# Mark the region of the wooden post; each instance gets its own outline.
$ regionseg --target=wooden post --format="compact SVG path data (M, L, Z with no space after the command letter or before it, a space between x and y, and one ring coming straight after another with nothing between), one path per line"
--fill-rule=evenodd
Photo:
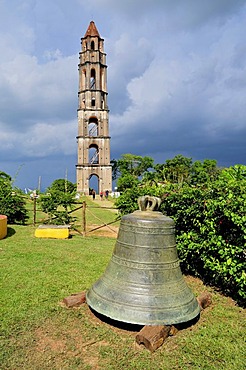
M85 238L86 232L86 203L87 202L83 201L82 212L82 233Z
M33 224L35 227L36 223L36 196L33 196Z
M152 352L153 352L162 345L165 340L166 339L167 339L170 333L171 326L164 326L158 325L160 326L144 326L141 330L137 335L136 337L136 341L138 344L142 344L146 347L145 348Z

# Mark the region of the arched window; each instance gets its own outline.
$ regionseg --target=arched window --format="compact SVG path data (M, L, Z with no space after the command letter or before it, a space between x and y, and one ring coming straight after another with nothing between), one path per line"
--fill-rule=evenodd
M91 106L94 107L95 107L95 100L94 96L91 100Z
M91 50L95 50L95 45L94 41L91 41Z
M94 68L91 69L90 84L90 89L93 89L94 90L96 86L95 85L96 77L96 73Z
M98 122L97 118L93 117L92 116L89 120L88 133L89 136L93 136L94 137L98 136Z
M99 162L99 150L97 145L93 144L89 147L89 163L92 164L98 164Z

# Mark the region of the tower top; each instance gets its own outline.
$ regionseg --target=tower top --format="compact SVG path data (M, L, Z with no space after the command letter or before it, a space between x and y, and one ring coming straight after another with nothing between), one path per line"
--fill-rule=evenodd
M94 22L95 21L91 21L88 27L84 37L91 36L96 36L100 38L100 35Z

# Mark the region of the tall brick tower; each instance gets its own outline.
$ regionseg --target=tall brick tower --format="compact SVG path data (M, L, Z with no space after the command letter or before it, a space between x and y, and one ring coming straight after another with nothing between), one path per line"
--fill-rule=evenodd
M82 50L79 54L79 81L78 104L78 134L77 138L78 150L78 162L76 166L77 172L77 191L89 195L90 179L95 176L97 179L97 188L99 192L107 190L112 192L112 168L110 164L110 147L109 124L109 112L107 102L107 76L106 55L104 52L104 41L100 36L94 22L91 21L85 34L81 41Z

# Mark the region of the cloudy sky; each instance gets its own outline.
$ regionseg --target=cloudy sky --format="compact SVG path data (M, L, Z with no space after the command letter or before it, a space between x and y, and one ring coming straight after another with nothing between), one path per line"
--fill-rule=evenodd
M104 38L108 69L108 100L110 112L111 158L118 159L124 152L153 157L156 163L162 163L178 154L182 154L195 160L216 159L221 167L239 163L246 164L246 0L47 0L0 0L0 169L15 178L15 186L36 188L40 177L43 190L54 180L65 177L66 172L69 180L75 182L75 167L77 160L77 103L78 81L78 56L80 49L80 40L84 35L91 19L95 22L100 34Z

